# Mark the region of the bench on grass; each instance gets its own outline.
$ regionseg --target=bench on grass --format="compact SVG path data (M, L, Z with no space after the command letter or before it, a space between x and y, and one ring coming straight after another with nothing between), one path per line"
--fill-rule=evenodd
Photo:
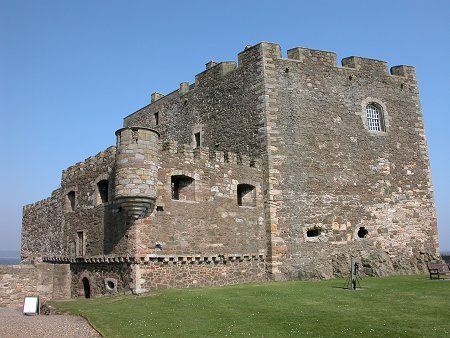
M426 264L430 275L430 279L433 279L433 276L437 276L437 279L440 279L442 275L450 275L450 271L449 266L447 263L432 263L430 262Z

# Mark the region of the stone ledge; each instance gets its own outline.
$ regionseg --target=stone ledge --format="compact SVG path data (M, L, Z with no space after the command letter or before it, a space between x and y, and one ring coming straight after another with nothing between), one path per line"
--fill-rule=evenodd
M122 263L145 264L153 263L170 264L225 264L229 262L258 261L265 261L265 255L252 253L253 254L221 254L204 256L200 255L162 255L150 254L142 256L103 256L84 258L76 258L65 256L43 257L43 262L59 264L60 263L89 263L93 264L98 263Z

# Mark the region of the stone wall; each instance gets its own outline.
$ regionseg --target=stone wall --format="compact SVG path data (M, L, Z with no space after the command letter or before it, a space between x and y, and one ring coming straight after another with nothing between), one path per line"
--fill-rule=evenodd
M145 257L126 262L83 263L71 264L71 291L72 297L86 297L87 293L91 297L128 293L144 293L156 288L166 288L175 287L180 288L214 286L219 286L266 280L266 269L263 255L236 255L196 256L154 255L150 254Z
M266 106L267 121L272 121L268 137L268 152L265 172L272 172L268 180L274 182L269 191L269 198L275 201L271 214L272 242L272 262L279 264L272 272L281 278L314 277L329 278L337 273L342 255L347 256L343 261L347 266L351 255L364 258L368 265L382 265L375 274L414 272L423 269L423 261L430 256L438 256L438 243L433 195L425 135L414 68L405 66L394 67L389 75L386 62L354 57L343 59L343 67L337 67L335 53L299 48L288 51L288 59L282 59L279 45L263 43L265 76L268 99ZM365 108L370 102L381 106L384 114L385 131L368 131Z
M61 190L59 189L54 191L50 197L34 204L26 205L23 209L22 234L21 241L21 252L22 260L30 262L36 257L38 258L44 255L63 255L67 254L67 234L64 225L64 219L62 214L61 201Z
M166 96L158 96L154 102L124 119L124 126L141 126L157 129L161 134L162 139L174 140L181 144L195 144L194 133L201 132L201 145L215 150L226 151L243 154L253 157L259 157L261 143L259 130L262 126L262 108L259 104L263 82L263 76L260 65L262 56L257 47L240 53L238 67L235 62L207 63L207 70L195 76L195 84L182 83L179 89ZM158 114L158 124L156 124L155 114Z
M59 229L55 233L43 235L45 241L64 248L60 251L42 251L42 255L48 260L62 256L68 259L95 257L106 255L128 255L161 252L165 254L227 254L232 253L265 254L267 238L264 224L261 165L260 161L252 160L247 156L217 151L210 151L207 147L195 148L189 145L179 145L175 142L163 142L160 153L161 160L156 183L154 188L157 193L156 206L147 217L136 221L129 220L126 213L114 199L114 148L110 148L94 157L73 166L63 172L62 185L63 197L51 201L56 205L55 210L62 210L60 219L54 219L48 224ZM192 194L187 198L174 199L172 177L184 176L192 179ZM238 205L238 186L242 184L255 188L251 193L252 205ZM110 182L109 191L110 200L105 203L99 203L97 182L106 179ZM26 221L24 225L23 241L34 245L38 253L42 241L40 237L35 238L28 228L30 222ZM75 192L74 206L70 206L67 195L71 191ZM77 248L77 242L84 241L84 248ZM51 211L41 219L45 219L52 215ZM39 228L43 233L49 226ZM59 235L60 239L53 239L53 235ZM83 237L76 237L81 233Z
M87 281L89 288L89 294L90 298L102 295L121 294L130 292L132 289L133 274L130 263L124 262L106 262L102 263L83 263L71 264L71 294L73 298L79 297L86 298L86 287L84 283Z
M113 171L115 156L115 147L111 147L102 152L70 167L63 171L61 182L61 203L63 211L63 220L67 235L67 245L66 252L70 257L81 256L81 252L76 253L78 237L77 233L81 233L84 237L84 256L102 255L111 239L104 235L105 231L104 229L105 219L114 223L114 219L111 215L112 205L112 197L114 194L114 175ZM99 190L98 183L106 180L108 183L107 200L103 200ZM71 207L67 197L70 192L75 192L75 198L74 205ZM83 247L79 249L83 252Z
M213 257L203 257L192 257L180 259L169 258L156 262L134 265L134 269L136 274L136 279L139 283L137 287L137 291L144 292L157 288L182 288L199 287L228 285L267 280L265 261L262 257L252 256Z
M135 222L133 231L129 233L129 239L136 233L137 253L142 254L154 253L163 254L228 254L232 253L265 254L267 241L263 218L262 180L259 161L250 163L249 157L242 156L238 159L235 153L210 152L208 148L195 149L186 145L178 146L175 142L164 143L161 155L161 166L159 173L156 207L153 213L148 217ZM190 189L193 189L189 197L173 199L173 186L171 179L175 176L185 176L193 179ZM254 187L253 196L255 202L253 206L238 206L238 184L248 184Z
M47 300L52 299L63 299L70 298L70 274L69 265L65 264L57 264L37 263L39 264L0 265L0 306L19 308L23 306L24 296L39 296L41 304Z

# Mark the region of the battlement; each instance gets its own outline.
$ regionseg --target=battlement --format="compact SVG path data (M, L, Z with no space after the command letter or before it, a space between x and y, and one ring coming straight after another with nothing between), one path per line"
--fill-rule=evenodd
M221 77L226 75L232 72L237 69L236 62L232 61L226 61L218 63L211 61L206 64L206 70L200 73L195 76L195 86L199 86L199 85L203 84L203 80L208 77Z
M336 53L325 51L299 47L288 50L287 53L288 59L293 60L304 62L320 64L321 65L336 66Z
M358 71L368 72L377 75L392 75L405 77L415 79L415 71L414 67L402 65L391 67L390 72L388 72L387 62L380 60L355 56L351 56L342 59L341 64L343 69L348 68ZM300 47L287 50L288 60L293 60L302 62L311 66L317 65L318 66L326 66L336 68L342 68L337 65L336 53L327 51L306 48Z
M404 65L398 65L400 66L395 66L391 67L390 71L391 75L404 77L414 79L416 78L416 74L415 67Z
M282 57L282 51L279 45L275 43L265 42L261 42L251 46L246 46L244 50L238 53L238 64L234 61L225 61L221 62L211 61L207 62L205 66L205 70L195 75L195 83L190 85L189 82L181 82L179 89L175 91L180 95L183 95L199 86L206 85L212 80L216 79L218 81L226 75L244 67L248 67L255 64L263 58L268 58L273 60L280 59L287 61L300 62L307 64L311 66L340 68L372 73L375 75L391 75L415 79L415 68L410 66L400 65L391 67L389 73L387 62L379 60L355 56L346 57L341 60L341 66L337 65L336 53L328 51L314 49L302 47L297 47L287 50L287 59ZM157 92L152 94L151 104L165 97L165 95Z
M34 203L29 204L24 206L23 208L23 212L25 212L36 208L40 208L46 206L47 206L51 203L57 200L59 197L61 191L59 188L52 191L51 196L41 200Z
M211 162L220 166L228 164L254 168L258 171L261 167L261 160L251 158L248 156L231 152L218 151L205 147L195 148L191 145L187 144L179 144L176 141L171 140L162 142L161 153L167 152L172 155L176 155L187 160Z
M67 178L79 175L82 171L89 170L96 167L98 163L110 161L114 159L116 151L116 146L111 146L105 150L100 152L97 154L75 164L62 171L62 176L63 182Z

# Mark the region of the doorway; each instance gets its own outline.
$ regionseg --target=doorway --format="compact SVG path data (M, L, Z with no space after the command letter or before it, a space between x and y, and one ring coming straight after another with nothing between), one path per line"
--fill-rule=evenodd
M85 298L90 298L91 296L91 292L89 279L86 277L85 276L82 280L84 293Z

